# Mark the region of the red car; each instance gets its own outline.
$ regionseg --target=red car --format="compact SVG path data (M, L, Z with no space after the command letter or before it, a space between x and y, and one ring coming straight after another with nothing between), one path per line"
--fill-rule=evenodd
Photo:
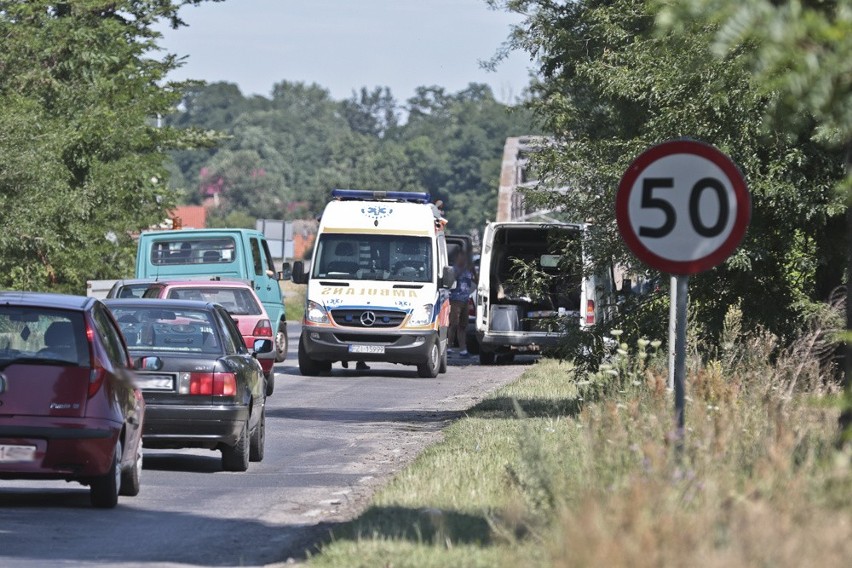
M253 350L255 339L274 339L271 321L261 301L250 284L235 280L231 281L223 280L189 280L183 281L169 280L149 284L142 297L146 298L173 299L203 301L221 305L234 319L249 351ZM273 365L275 361L275 352L257 354L257 358L261 365L265 377L267 397L274 392L274 376Z
M120 329L108 309L98 300L86 297L26 292L0 292L0 479L62 479L89 485L91 502L95 507L112 508L117 504L119 495L134 496L139 492L142 467L141 438L145 407L141 392L136 384L131 360Z

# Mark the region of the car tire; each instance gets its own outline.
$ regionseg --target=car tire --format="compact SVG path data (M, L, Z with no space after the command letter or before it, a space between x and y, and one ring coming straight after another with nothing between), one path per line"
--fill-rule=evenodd
M261 411L260 419L256 427L251 431L250 440L250 454L249 459L253 462L258 462L262 461L264 457L265 437L265 406Z
M227 471L243 472L247 470L249 466L250 448L248 421L243 424L241 432L234 446L222 448L222 468Z
M121 477L120 489L119 494L122 496L137 496L140 490L143 465L143 459L142 442L139 440L137 450L133 465L128 469L123 471Z
M275 386L275 374L273 368L265 377L265 395L270 396L273 394Z
M117 505L122 473L121 470L121 464L122 446L120 440L116 442L112 465L109 471L103 475L92 478L90 485L90 500L92 505L97 508L113 508Z
M488 351L480 349L479 356L479 360L481 365L493 365L495 361L495 353L492 351Z
M279 327L275 339L275 362L282 362L286 360L288 348L289 348L289 341L287 333L286 322L283 322Z
M418 375L422 378L433 378L437 377L439 370L441 357L439 343L438 341L433 340L430 346L429 352L425 362L417 366Z
M308 356L304 346L304 340L300 339L298 351L298 362L300 373L304 376L318 376L322 371L329 372L332 364L315 361Z

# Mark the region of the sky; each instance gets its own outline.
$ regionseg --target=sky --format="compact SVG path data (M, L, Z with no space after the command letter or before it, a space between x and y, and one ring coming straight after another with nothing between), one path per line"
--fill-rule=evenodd
M520 16L490 9L484 0L226 0L181 8L180 16L189 25L175 30L165 27L160 29L164 36L159 43L167 52L187 57L185 64L168 76L171 80L195 79L236 83L244 95L270 96L273 85L281 81L314 83L327 89L334 100L346 100L362 88L389 87L397 101L404 101L413 96L418 86L440 86L450 93L456 93L472 82L490 84L496 100L508 104L517 100L529 82L530 61L526 53L517 51L498 65L495 72L482 69L479 62L489 60L507 39L511 25L520 22Z

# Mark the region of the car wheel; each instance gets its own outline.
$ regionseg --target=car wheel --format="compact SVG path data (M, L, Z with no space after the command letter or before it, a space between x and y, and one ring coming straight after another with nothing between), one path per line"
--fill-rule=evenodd
M417 366L418 375L423 378L433 378L437 377L440 365L440 359L441 359L439 343L438 341L433 340L431 344L427 358L425 362Z
M247 470L249 465L250 447L248 421L243 424L241 432L234 446L230 447L224 447L222 450L222 467L227 471L232 471L243 472Z
M90 489L90 501L93 506L99 508L113 508L117 505L122 473L120 463L122 452L122 446L119 439L115 446L112 466L108 472L101 476L96 477L91 480Z
M279 326L279 328L275 338L276 349L275 362L283 362L286 358L289 345L289 342L287 334L286 323Z
M265 395L270 396L273 394L275 385L275 374L273 368L265 377L266 388L265 389Z
M495 360L495 353L492 351L487 351L481 349L479 353L479 359L481 365L490 365L494 364Z
M140 490L143 465L143 460L142 443L140 439L138 443L136 455L132 467L122 472L120 486L120 495L125 496L137 496Z
M262 461L264 457L265 435L265 406L261 411L260 419L256 427L252 431L250 437L250 461L254 462L258 462Z
M447 345L444 343L444 347L441 351L441 355L439 367L439 373L446 373L448 368L448 362Z
M324 363L312 360L308 355L304 347L304 343L303 339L300 339L298 351L298 361L300 373L304 376L316 376L325 371L329 371L331 367L331 363Z

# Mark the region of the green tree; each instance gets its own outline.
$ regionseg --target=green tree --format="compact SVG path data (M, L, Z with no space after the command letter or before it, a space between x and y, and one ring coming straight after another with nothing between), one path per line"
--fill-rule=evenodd
M388 87L377 87L369 92L364 86L358 95L353 94L351 98L341 103L341 109L353 132L377 138L382 138L388 135L392 136L399 124L399 109L397 103Z
M727 306L742 301L746 327L762 325L789 339L801 328L815 301L825 300L825 291L840 283L838 248L843 205L833 188L843 174L841 153L824 146L807 134L767 128L764 116L777 103L778 93L757 86L749 61L754 47L746 44L718 59L710 51L717 29L705 20L684 20L681 27L659 32L655 21L661 10L656 2L635 0L561 2L549 0L515 0L498 3L527 17L513 32L511 43L535 56L540 73L532 105L548 131L555 133L559 144L545 151L539 164L544 187L571 185L568 194L542 192L531 197L574 213L577 219L594 222L594 258L637 264L620 241L614 221L614 194L620 178L632 159L651 145L670 139L692 137L711 143L730 155L744 172L753 197L753 216L747 237L737 252L721 266L690 279L691 309L706 326L708 346L717 339ZM813 114L802 117L805 123L816 125Z
M420 87L408 102L409 118L398 138L408 149L422 185L434 197L445 201L449 229L454 232L465 233L481 230L487 220L495 218L502 152L507 137L539 133L531 113L525 108L507 106L496 101L488 85L471 83L466 89L454 94L447 93L441 87Z
M852 270L852 139L852 0L800 0L778 1L756 0L697 0L687 5L663 6L657 19L664 30L680 30L697 20L711 23L716 30L711 47L718 58L727 58L732 53L744 53L747 64L754 74L755 89L775 95L766 115L770 124L795 136L811 138L832 149L845 149L845 158L832 154L837 163L845 162L845 174L837 179L838 196L845 201L845 252L834 256L844 260L833 264L832 274L846 269L846 347L844 377L847 403L840 419L841 434L847 443L852 442L852 338L852 288L848 285ZM834 229L831 234L838 249L842 246L841 220L836 216L830 221Z
M440 87L423 87L403 106L399 106L388 88L363 89L346 101L333 101L326 90L318 86L283 81L275 86L271 99L260 97L244 100L233 85L219 84L193 89L183 101L183 112L173 123L222 130L227 138L221 147L209 152L175 152L175 159L182 178L200 201L199 174L205 172L205 188L211 178L222 182L223 217L234 210L271 217L292 218L302 214L319 215L334 187L427 191L448 203L447 214L454 232L478 231L495 210L502 150L506 137L532 133L532 115L528 110L497 103L487 86L473 84L459 93L448 93ZM267 182L260 184L249 173L263 169ZM237 164L233 158L238 154L245 164ZM229 176L224 175L223 165L228 165Z
M159 34L152 26L163 19L175 27L183 24L177 16L179 6L203 1L125 0L121 1L85 0L70 2L32 0L0 2L0 164L0 287L23 289L51 289L83 293L85 279L114 277L131 272L134 254L131 234L163 219L173 202L166 188L164 163L167 149L203 143L208 139L196 130L158 129L157 118L173 111L184 85L165 82L169 71L181 64L173 54L156 59Z

